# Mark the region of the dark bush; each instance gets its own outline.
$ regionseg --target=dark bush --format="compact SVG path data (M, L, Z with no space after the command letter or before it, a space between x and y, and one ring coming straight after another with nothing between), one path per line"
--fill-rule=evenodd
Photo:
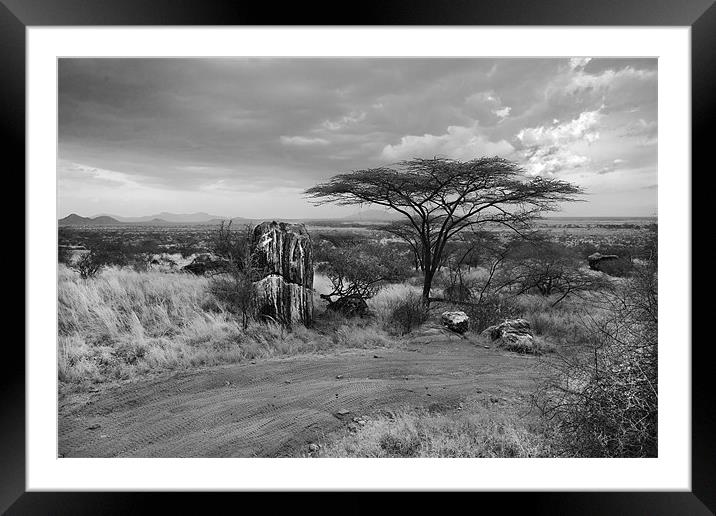
M391 305L389 322L392 328L396 330L401 336L409 333L427 321L429 317L429 310L424 304L422 296L416 293L412 293L403 298L396 301Z
M58 263L69 265L71 264L73 254L71 249L65 245L58 245Z
M633 270L633 265L630 260L623 258L601 261L597 266L597 270L614 277L626 277L630 275Z
M502 322L507 319L515 318L519 314L518 310L508 297L504 297L497 295L490 295L483 297L479 303L462 306L460 307L470 318L470 327L474 332L479 333L488 327Z
M83 279L93 278L99 273L106 263L100 255L94 251L90 251L85 253L71 265L71 268L78 272Z
M130 264L129 257L129 246L124 245L122 242L99 242L91 245L90 249L91 249L96 261L100 262L104 265L114 265L122 267Z
M461 302L465 302L471 299L472 295L471 289L467 285L458 283L451 285L444 289L444 295L447 300L452 301Z

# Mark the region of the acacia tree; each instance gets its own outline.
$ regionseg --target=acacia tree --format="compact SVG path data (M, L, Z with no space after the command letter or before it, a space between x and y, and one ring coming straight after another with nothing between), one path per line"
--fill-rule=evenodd
M437 157L429 159L413 159L400 162L393 166L359 170L338 175L305 191L315 204L334 203L345 205L373 204L386 207L403 215L405 219L401 231L393 233L408 243L417 254L424 277L422 297L425 304L429 304L432 281L442 261L446 245L454 236L467 229L491 223L504 225L519 233L529 227L529 222L544 211L555 210L560 202L575 200L573 196L582 192L579 188L565 181L539 177L526 180L523 169L517 164L500 157L483 157L465 162Z

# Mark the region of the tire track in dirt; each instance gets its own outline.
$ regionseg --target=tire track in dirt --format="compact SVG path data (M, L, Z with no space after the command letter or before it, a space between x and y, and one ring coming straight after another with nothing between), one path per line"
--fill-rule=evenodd
M535 359L482 348L464 340L449 340L419 346L414 350L363 350L323 356L316 355L266 360L251 364L230 365L139 380L104 389L85 404L61 402L59 417L59 453L65 457L236 457L293 455L308 443L345 425L354 416L366 415L387 409L394 410L404 406L423 407L455 404L478 389L487 392L524 391L530 388L536 363ZM338 411L348 411L344 418Z

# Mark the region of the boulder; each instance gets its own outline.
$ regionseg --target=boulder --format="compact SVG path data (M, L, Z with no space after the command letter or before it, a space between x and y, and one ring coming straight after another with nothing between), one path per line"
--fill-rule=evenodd
M446 311L441 314L441 322L446 328L457 333L463 334L469 329L469 318L463 311Z
M521 353L537 353L537 347L533 336L529 322L524 319L509 319L498 325L491 326L485 329L482 334L487 336L493 341L497 343L497 346Z
M438 342L453 341L460 341L465 338L463 335L451 330L437 322L428 322L415 331L411 332L410 343L430 344Z
M327 307L328 309L342 314L347 317L367 317L371 315L369 308L365 300L357 296L346 296L337 299L336 301L331 301L329 297ZM329 296L321 296L325 299Z
M310 325L313 318L313 262L311 240L304 224L290 224L273 221L262 223L256 227L252 236L251 249L251 261L258 277L254 283L256 312L259 317L271 319L287 324L300 322L305 325Z
M215 272L221 269L226 265L227 261L217 257L209 253L203 253L196 256L192 261L192 262L184 266L181 270L198 275L204 275L208 273Z
M507 334L524 335L532 335L531 331L531 327L528 321L524 319L509 319L500 324L487 327L482 333L489 336L491 340L495 341L503 337Z

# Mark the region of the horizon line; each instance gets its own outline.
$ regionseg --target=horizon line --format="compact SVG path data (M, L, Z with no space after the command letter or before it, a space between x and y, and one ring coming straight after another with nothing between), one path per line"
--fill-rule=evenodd
M234 219L257 220L261 219L266 220L277 220L281 219L290 220L322 220L345 219L353 216L329 216L317 217L313 216L293 217L251 217L238 215L230 217L218 216L208 220L229 220ZM550 219L554 218L577 219L594 218L617 219L627 218L638 219L657 219L659 214L647 215L600 215L552 215L537 217L537 219ZM89 216L81 215L76 212L72 212L62 217L58 217L58 221L73 215L84 218L94 219L100 217L108 217L113 218L117 217L126 218L140 218L153 217L150 215L141 215L133 216L102 214ZM170 215L191 215L194 213L178 213L164 212ZM150 220L165 220L156 217ZM202 213L211 214L204 212L193 212L196 213Z

